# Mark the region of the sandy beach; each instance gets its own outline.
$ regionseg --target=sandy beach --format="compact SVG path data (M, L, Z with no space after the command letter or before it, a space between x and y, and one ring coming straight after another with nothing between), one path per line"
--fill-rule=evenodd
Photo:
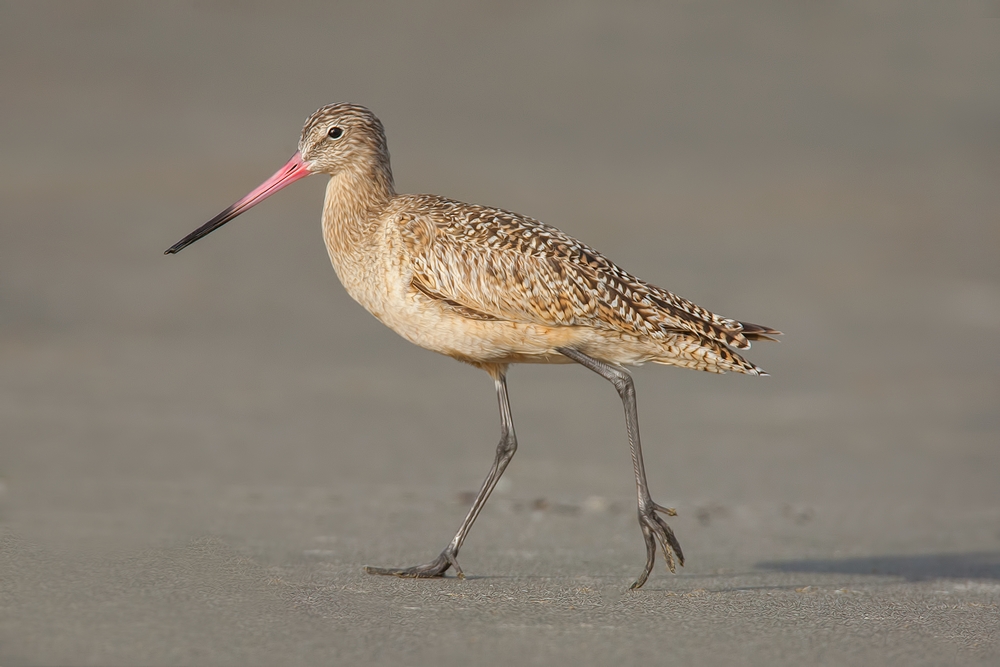
M493 4L476 10L461 3L5 3L0 4L0 637L1 665L1000 665L1000 10L974 2L935 16L894 16L897 5L778 7L752 12L744 5ZM659 563L643 589L628 591L645 560L621 405L609 384L579 366L513 367L508 378L520 449L460 553L467 578L418 581L366 576L364 565L408 566L434 557L453 535L491 462L499 431L492 380L481 371L415 347L384 327L347 296L330 265L318 228L325 178L299 182L175 257L162 251L267 178L293 154L304 118L335 100L368 105L386 125L397 188L507 208L555 225L598 249L631 272L722 314L784 330L781 344L756 343L746 355L772 377L717 376L648 365L635 370L646 464L654 499L679 511L671 521L688 561L674 576Z

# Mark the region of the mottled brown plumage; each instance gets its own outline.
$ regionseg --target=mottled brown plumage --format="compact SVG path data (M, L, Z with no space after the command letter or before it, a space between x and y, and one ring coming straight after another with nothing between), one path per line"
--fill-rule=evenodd
M466 204L428 195L403 195L392 202L401 209L394 221L400 228L413 269L412 285L424 294L456 308L462 317L558 327L580 327L592 330L611 346L625 339L644 349L617 360L615 351L595 350L594 357L634 364L650 361L718 372L729 370L759 375L762 371L726 347L749 348L744 323L718 316L685 299L637 279L579 241L539 221L504 210ZM777 332L751 324L752 336ZM512 354L513 361L536 361ZM691 343L708 350L703 356Z
M414 343L487 370L497 382L503 433L494 466L468 516L448 548L435 561L411 568L368 571L403 576L440 576L451 566L461 575L456 556L468 531L517 447L506 392L506 371L509 363L581 363L614 383L623 400L636 474L640 526L647 544L647 566L636 587L646 582L658 544L672 570L674 554L684 564L679 545L657 512L673 513L651 501L643 469L632 381L621 366L653 362L719 373L766 374L732 349L747 349L751 340L773 340L779 331L719 316L677 295L636 278L585 244L537 220L500 209L462 203L433 195L400 195L395 192L383 125L370 111L357 105L335 104L321 108L306 121L294 159L262 186L167 251L177 252L291 182L314 172L330 175L323 215L323 235L335 270L350 295L387 326Z

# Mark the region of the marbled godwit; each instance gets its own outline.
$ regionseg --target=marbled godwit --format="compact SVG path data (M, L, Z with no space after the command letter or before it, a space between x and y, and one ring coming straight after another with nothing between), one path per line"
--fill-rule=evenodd
M385 324L411 342L486 370L495 381L501 420L501 437L492 467L458 532L437 559L409 568L365 568L369 573L413 577L441 577L450 567L464 577L456 557L468 533L518 447L505 386L509 363L579 363L613 383L623 403L637 487L638 516L647 551L646 567L632 587L642 587L651 572L659 543L668 568L674 572L674 558L683 565L683 553L671 529L658 513L674 516L676 512L652 501L641 454L634 384L624 366L652 362L720 373L766 374L730 348L749 348L751 340L770 339L780 331L718 316L691 302L634 277L586 245L539 221L500 209L466 204L432 195L402 195L395 193L383 125L368 109L347 103L322 107L305 122L297 152L286 165L256 189L166 251L174 254L293 182L316 172L329 175L322 222L323 234L334 269L350 296Z

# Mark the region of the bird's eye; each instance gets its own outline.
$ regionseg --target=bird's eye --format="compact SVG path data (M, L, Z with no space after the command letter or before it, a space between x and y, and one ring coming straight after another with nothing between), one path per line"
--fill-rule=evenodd
M328 136L333 139L339 139L343 134L343 130L339 127L334 126L330 128L328 132Z

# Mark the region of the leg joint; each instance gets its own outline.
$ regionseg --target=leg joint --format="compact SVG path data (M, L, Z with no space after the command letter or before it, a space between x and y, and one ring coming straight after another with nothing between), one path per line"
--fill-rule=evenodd
M502 435L497 447L497 458L510 460L516 451L518 446L516 436L513 431L505 431Z
M559 352L603 377L612 383L621 396L628 394L634 395L634 386L631 375L624 369L589 356L573 348L558 348Z
M627 395L634 397L635 395L634 383L631 375L626 372L616 369L612 369L615 371L611 380L619 394L623 397Z

